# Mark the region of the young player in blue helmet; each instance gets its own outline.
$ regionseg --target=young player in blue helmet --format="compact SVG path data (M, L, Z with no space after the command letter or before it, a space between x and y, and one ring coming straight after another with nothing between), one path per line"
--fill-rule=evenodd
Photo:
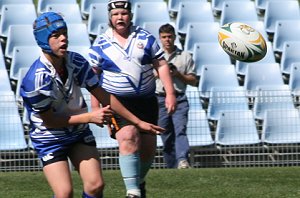
M108 4L109 24L110 28L104 33L98 36L93 45L89 51L89 61L94 70L99 72L100 76L100 83L103 88L118 98L121 103L138 117L151 123L156 124L158 115L158 103L155 94L155 77L152 70L157 70L166 90L166 107L169 113L173 113L176 108L176 102L175 93L168 65L164 58L163 51L159 46L154 36L147 31L138 26L134 26L131 21L132 17L131 8L131 3L127 0L110 0ZM112 131L111 136L117 140L119 145L119 163L123 179L126 189L126 197L133 198L146 197L145 186L146 175L152 164L156 150L156 136L152 134L147 134L142 132L133 125L129 123L120 115L114 113L118 127L115 127L118 131ZM92 104L94 109L100 108L98 102L92 98Z
M39 58L32 64L22 82L21 89L21 96L23 97L24 105L28 112L30 121L30 136L33 145L43 165L43 171L49 184L53 191L56 198L69 198L73 197L72 180L68 160L69 159L81 177L83 185L82 198L103 198L103 193L104 183L101 170L101 166L97 149L95 139L89 127L90 123L95 124L101 127L106 124L110 124L111 118L113 111L121 114L141 129L155 134L164 130L152 124L142 121L131 113L113 96L109 94L98 85L99 79L94 73L86 60L78 53L67 51L68 43L67 24L59 14L52 12L47 12L40 15L35 21L33 27L33 32L38 45L42 48L42 52ZM81 92L81 88L85 88L97 98L101 103L103 107L91 112L87 112L87 105Z

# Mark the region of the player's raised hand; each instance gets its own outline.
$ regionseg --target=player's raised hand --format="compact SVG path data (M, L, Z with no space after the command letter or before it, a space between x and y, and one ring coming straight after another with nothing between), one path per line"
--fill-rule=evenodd
M110 123L111 118L113 114L113 112L110 107L110 105L106 105L108 106L103 107L89 113L91 114L90 123L94 123L101 127L103 127L104 124Z

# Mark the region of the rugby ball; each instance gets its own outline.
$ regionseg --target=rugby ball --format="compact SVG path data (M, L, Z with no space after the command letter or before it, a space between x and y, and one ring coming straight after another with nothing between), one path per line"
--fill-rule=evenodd
M262 35L256 30L249 25L239 22L231 22L233 23L228 23L220 27L218 34L218 39L219 43L223 49L229 56L235 60L238 60L244 62L255 62L260 60L264 58L267 52L266 42Z

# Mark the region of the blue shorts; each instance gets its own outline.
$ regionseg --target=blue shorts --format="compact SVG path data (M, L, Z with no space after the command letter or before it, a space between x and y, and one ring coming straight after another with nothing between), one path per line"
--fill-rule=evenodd
M72 142L68 141L61 140L55 141L48 143L34 142L32 139L32 142L37 153L42 163L43 167L49 164L51 164L60 161L66 161L69 155L70 150L75 144L80 143L91 146L96 147L96 143L95 138L93 134L90 130L86 130L88 131L82 132L80 136L78 136L77 140Z

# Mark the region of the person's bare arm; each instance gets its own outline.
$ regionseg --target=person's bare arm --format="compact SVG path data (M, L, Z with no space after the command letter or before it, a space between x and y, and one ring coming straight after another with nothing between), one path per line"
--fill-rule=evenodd
M173 81L171 76L169 67L167 62L165 59L161 59L159 60L155 60L154 63L154 67L156 68L157 74L160 79L162 81L166 94L166 98L165 103L167 110L168 108L168 113L172 113L175 112L176 108L176 101L175 90L173 85Z
M109 119L112 115L113 111L110 108L110 106L107 106L107 107L95 110L95 111L84 113L76 115L68 115L61 113L56 113L51 109L45 112L39 114L43 121L45 126L51 128L57 128L66 127L72 125L88 123L94 123L100 126L103 126L104 122Z

